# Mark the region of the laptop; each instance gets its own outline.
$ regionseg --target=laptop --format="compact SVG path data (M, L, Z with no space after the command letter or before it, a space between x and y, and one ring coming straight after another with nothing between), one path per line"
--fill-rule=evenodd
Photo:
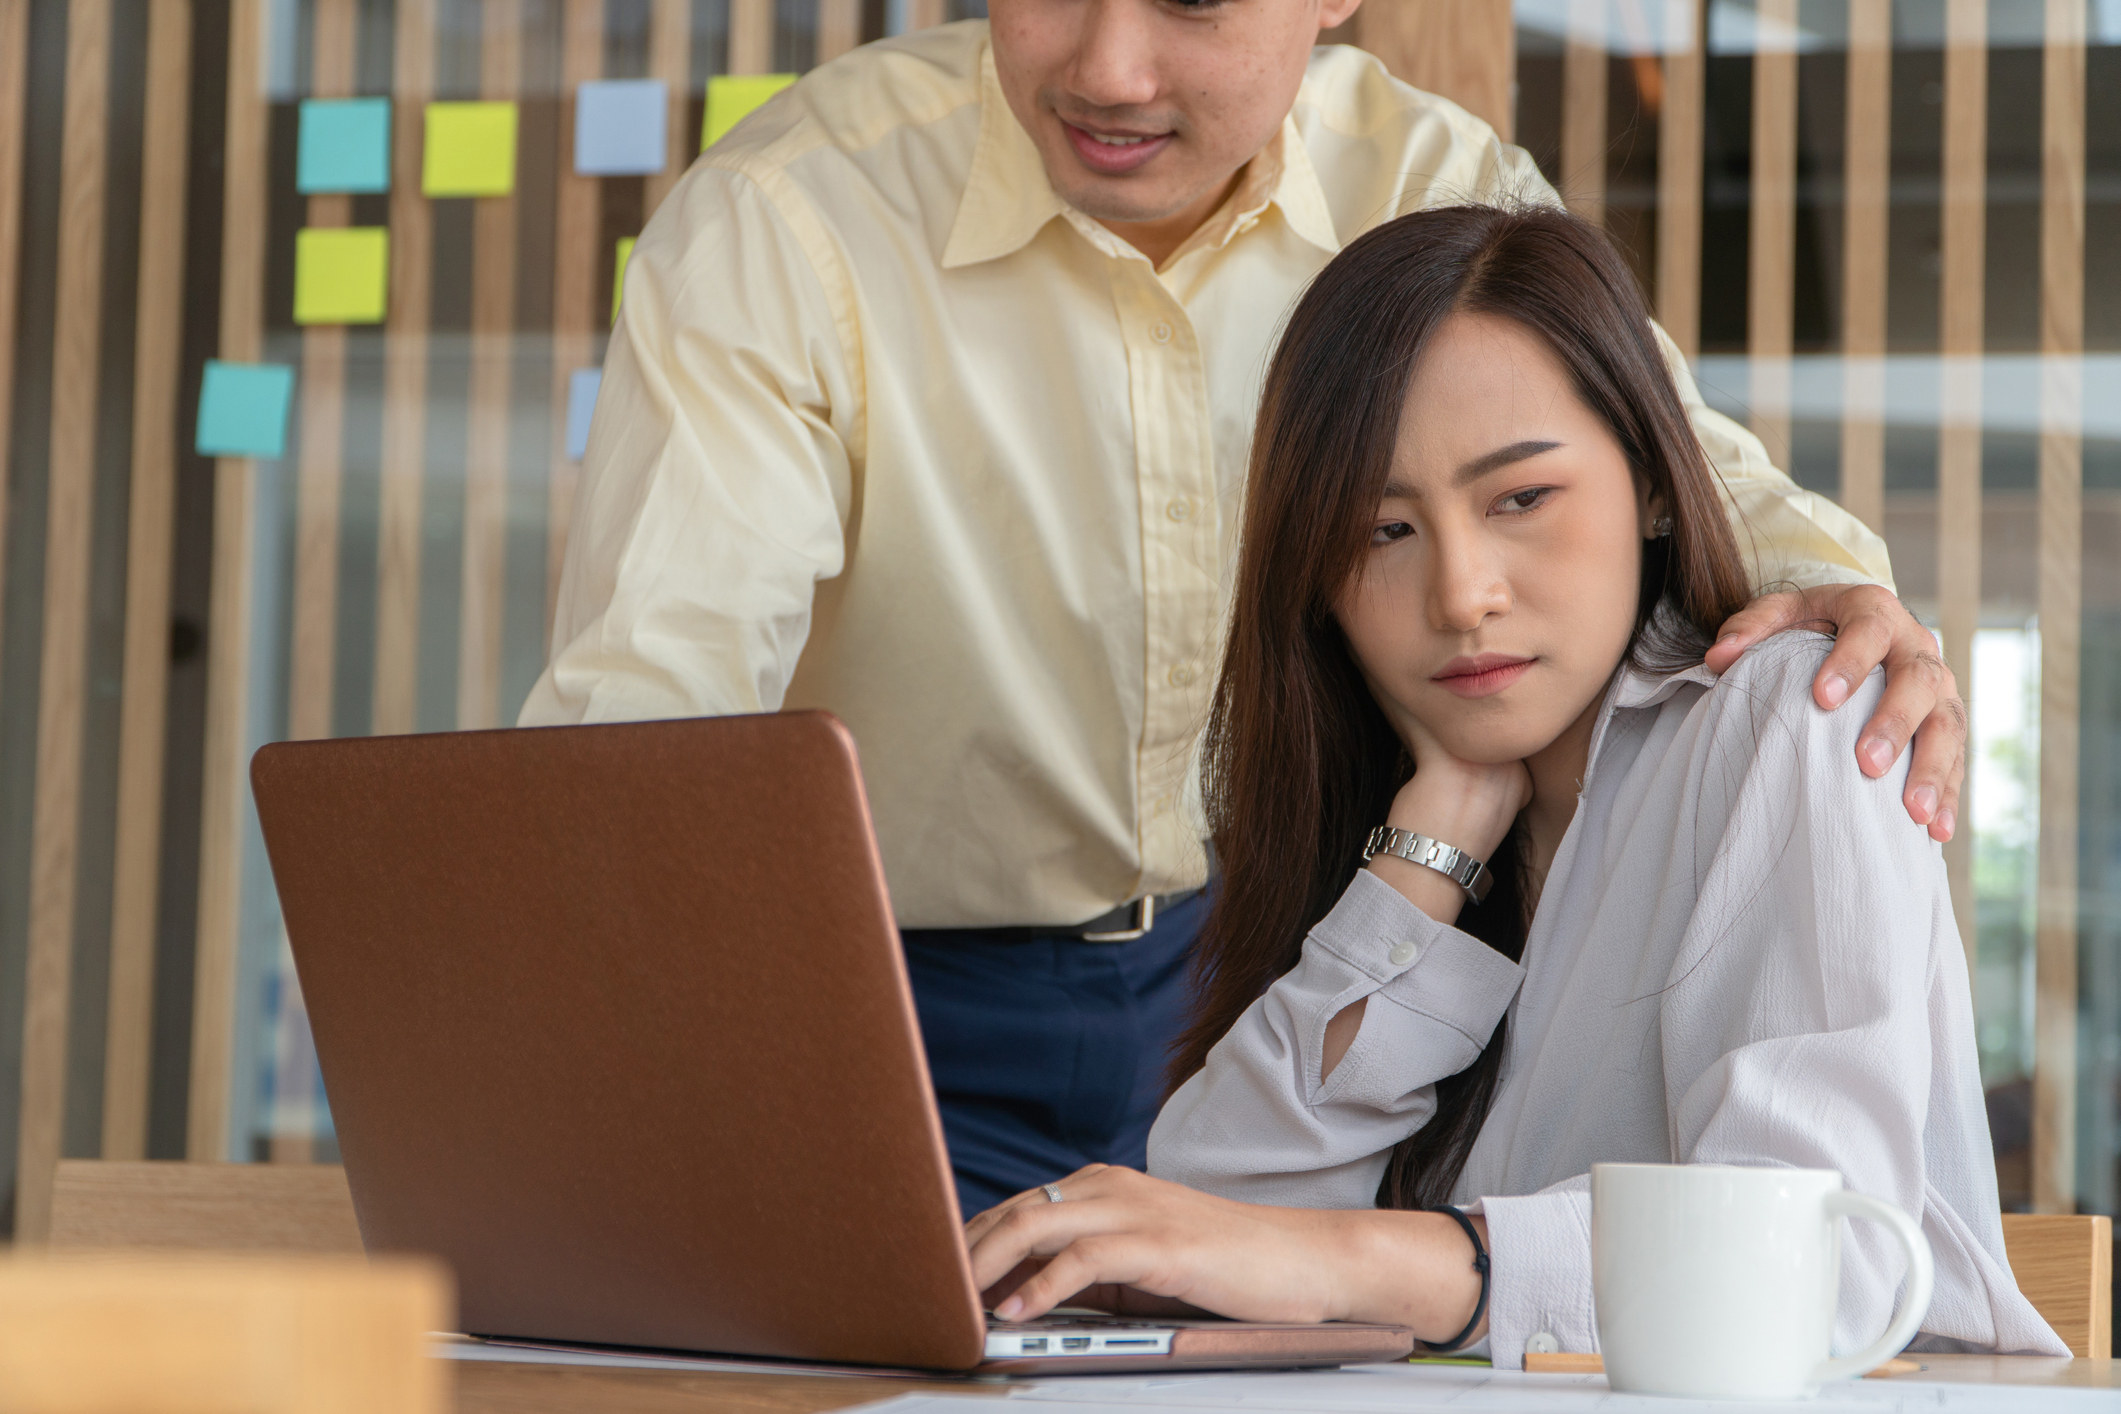
M828 713L794 714L273 744L254 756L251 779L362 1235L369 1250L435 1253L455 1270L464 1331L490 1338L923 1369L1023 1373L1342 1364L1407 1356L1413 1337L1404 1327L1187 1321L1068 1315L1014 1325L989 1319L974 1286L951 1174L851 735Z

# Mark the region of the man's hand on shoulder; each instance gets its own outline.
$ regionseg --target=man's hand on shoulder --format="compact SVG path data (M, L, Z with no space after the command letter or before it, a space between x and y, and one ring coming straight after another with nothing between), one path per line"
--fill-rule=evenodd
M1837 709L1872 669L1883 663L1887 679L1885 693L1858 740L1856 752L1860 769L1873 778L1884 775L1912 739L1914 752L1902 800L1910 816L1940 842L1952 838L1964 771L1969 719L1952 671L1941 659L1934 636L1912 616L1892 592L1876 584L1854 584L1765 594L1727 621L1705 659L1711 670L1724 671L1752 646L1788 628L1809 627L1832 633L1837 642L1813 681L1814 698L1823 709Z

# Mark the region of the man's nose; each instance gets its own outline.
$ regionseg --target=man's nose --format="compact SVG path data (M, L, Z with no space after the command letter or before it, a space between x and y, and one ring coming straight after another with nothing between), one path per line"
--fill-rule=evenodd
M1121 108L1153 103L1160 92L1152 28L1154 0L1087 0L1069 85L1074 95L1089 104L1106 108Z
M1502 560L1484 536L1471 531L1445 529L1432 534L1428 601L1432 626L1440 632L1465 633L1479 628L1489 617L1508 614L1512 599Z

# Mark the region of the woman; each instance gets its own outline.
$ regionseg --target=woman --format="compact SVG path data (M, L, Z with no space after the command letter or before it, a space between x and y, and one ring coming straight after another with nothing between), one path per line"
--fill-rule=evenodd
M1964 963L1938 849L1899 811L1900 771L1869 781L1843 769L1863 712L1823 712L1808 691L1829 641L1798 633L1768 641L1718 679L1699 665L1714 628L1748 598L1737 547L1632 278L1599 233L1557 210L1463 207L1412 214L1369 233L1338 255L1302 299L1270 369L1255 444L1230 642L1206 743L1206 791L1223 880L1197 955L1201 999L1149 1146L1152 1175L1094 1167L979 1216L968 1226L976 1272L1004 1318L1029 1318L1096 1284L1114 1284L1239 1318L1389 1320L1449 1349L1486 1339L1497 1365L1518 1366L1525 1347L1595 1350L1586 1174L1600 1160L1821 1166L1919 1216L1937 1258L1937 1284L1922 1339L1933 1347L2066 1353L2016 1288L2004 1256ZM1902 1271L1881 1232L1847 1228L1836 1341L1851 1349L1884 1327Z

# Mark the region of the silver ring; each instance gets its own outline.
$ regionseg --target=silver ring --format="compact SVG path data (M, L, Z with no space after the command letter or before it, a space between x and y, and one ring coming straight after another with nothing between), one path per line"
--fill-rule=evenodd
M1064 1196L1055 1182L1042 1185L1042 1190L1050 1203L1058 1203L1064 1201Z

